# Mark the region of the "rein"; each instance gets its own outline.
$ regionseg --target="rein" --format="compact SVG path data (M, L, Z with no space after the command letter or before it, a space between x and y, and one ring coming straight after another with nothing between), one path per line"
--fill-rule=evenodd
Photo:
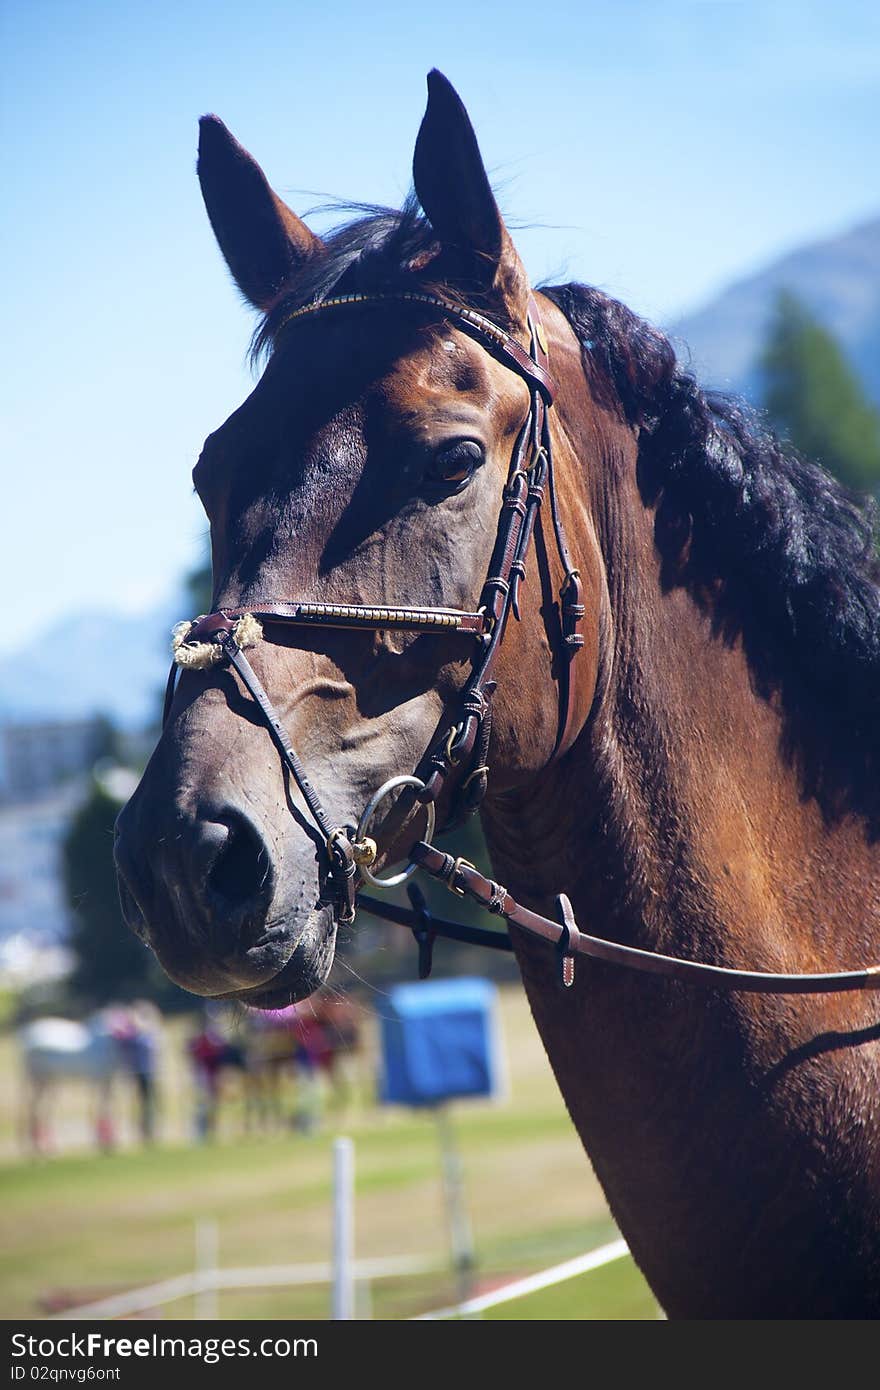
M555 898L559 921L545 917L521 906L503 886L485 877L468 861L446 854L422 840L411 851L411 862L441 881L455 894L471 899L488 912L498 915L528 934L539 937L555 947L560 984L569 988L574 982L575 958L580 955L632 970L699 985L754 993L777 994L811 994L880 989L880 966L835 973L776 973L723 967L639 949L579 931L568 896L561 894ZM411 909L362 896L358 903L373 915L411 929L419 948L419 978L430 975L434 940L439 937L510 952L515 948L507 932L485 930L435 917L415 884L409 886Z
M470 862L444 853L431 845L437 799L452 774L459 804L449 824L476 810L487 792L494 662L511 613L519 619L518 599L538 512L549 490L553 529L564 578L559 592L562 654L557 737L553 757L566 751L574 728L576 655L585 642L578 628L585 614L579 572L572 562L557 503L548 415L555 392L540 315L534 299L529 300L530 349L475 311L439 296L410 292L343 295L294 310L282 324L336 307L383 302L406 302L437 309L527 383L530 405L513 450L489 569L476 611L426 607L325 603L287 599L260 600L249 608L224 608L176 626L173 641L174 660L167 683L163 726L170 717L179 669L205 669L225 663L235 670L254 702L322 838L340 922L354 921L360 877L383 889L405 881L420 867L463 897L555 947L562 986L573 985L577 955L672 979L751 992L793 994L880 989L880 966L838 973L794 974L738 970L641 950L579 931L568 896L556 896L557 921L520 906L502 885L483 876ZM333 825L265 689L244 653L263 638L263 625L458 633L477 641L471 673L459 697L459 716L427 758L425 779L410 775L391 778L372 797L356 825ZM409 885L411 909L362 896L359 904L380 918L409 927L419 946L419 978L429 975L436 936L512 952L510 935L433 917L419 888ZM408 869L385 880L370 871L379 854L376 843L367 833L380 804L395 788L413 788L428 817L425 837L412 847Z

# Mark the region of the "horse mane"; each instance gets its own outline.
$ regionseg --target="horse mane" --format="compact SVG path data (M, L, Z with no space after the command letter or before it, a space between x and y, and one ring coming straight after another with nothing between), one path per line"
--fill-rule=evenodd
M367 204L334 203L333 210L362 213L361 217L341 225L323 239L324 253L307 261L286 285L257 328L251 345L251 356L254 363L271 352L280 329L291 312L312 303L318 303L334 295L406 288L413 289L414 275L438 255L440 246L431 226L420 210L412 192L400 210ZM424 276L419 276L419 288L425 288Z
M711 612L716 631L730 642L741 638L757 692L767 698L778 697L785 719L786 754L797 763L806 795L815 795L829 818L851 809L867 816L873 833L880 834L880 570L877 505L871 497L853 492L771 433L748 405L722 393L705 391L678 362L670 340L618 302L590 287L572 284L541 290L565 313L581 344L585 371L593 393L615 407L639 433L638 483L644 501L656 507L655 532L665 586L682 584Z
M592 394L639 431L639 486L645 503L656 507L655 537L663 562L663 583L685 584L699 603L710 609L717 632L727 641L741 640L758 694L779 699L786 719L786 752L797 763L807 795L815 795L829 817L851 809L867 815L875 832L880 835L880 574L875 501L850 490L773 435L746 404L722 393L705 391L679 363L669 339L616 300L591 287L574 283L542 289L568 319L581 344L585 374ZM286 317L295 309L341 293L430 287L430 266L440 249L434 231L411 194L401 211L361 204L343 206L362 215L324 238L325 253L303 265L258 326L251 348L254 360L270 352ZM468 294L472 308L487 308Z

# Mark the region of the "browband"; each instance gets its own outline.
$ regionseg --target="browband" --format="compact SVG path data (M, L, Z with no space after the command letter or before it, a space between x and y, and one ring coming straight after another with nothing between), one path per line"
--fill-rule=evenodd
M331 297L305 305L289 313L279 325L279 332L293 321L327 309L349 305L388 302L403 302L420 304L441 310L455 317L458 326L478 337L483 345L492 348L507 365L536 386L548 406L553 402L556 391L553 379L546 367L534 359L515 337L469 307L438 295L412 291L389 291L370 293L353 293ZM539 340L543 340L543 329L534 299L529 297L529 318L539 336ZM541 342L541 347L546 355L546 340Z

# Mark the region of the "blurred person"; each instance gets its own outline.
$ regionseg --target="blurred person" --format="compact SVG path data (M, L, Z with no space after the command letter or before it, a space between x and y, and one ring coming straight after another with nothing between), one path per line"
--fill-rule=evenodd
M324 1066L331 1087L331 1104L334 1109L344 1110L350 1103L355 1086L358 1059L361 1052L361 1009L348 995L326 989L321 991L316 1002L328 1045Z
M202 1017L200 1030L187 1041L187 1051L192 1065L195 1088L194 1121L194 1133L197 1141L202 1142L214 1137L216 1130L217 1112L220 1094L221 1071L227 1048L227 1044L207 1007Z
M148 1001L138 1000L125 1010L119 1024L119 1031L114 1034L121 1052L124 1064L134 1083L138 1102L138 1127L141 1140L145 1145L154 1142L156 1134L157 1094L156 1086L161 1030L161 1015L157 1007Z
M321 1072L328 1073L331 1064L332 1046L320 1009L320 1000L308 1000L303 1007L296 1006L294 1060L297 1076L297 1104L293 1119L294 1128L307 1134L316 1132L321 1124L324 1097Z
M295 1045L292 1030L296 1014L295 1005L284 1009L274 1010L244 1009L244 1047L246 1063L246 1124L249 1128L254 1119L260 1128L282 1125L282 1090L284 1075L293 1068Z

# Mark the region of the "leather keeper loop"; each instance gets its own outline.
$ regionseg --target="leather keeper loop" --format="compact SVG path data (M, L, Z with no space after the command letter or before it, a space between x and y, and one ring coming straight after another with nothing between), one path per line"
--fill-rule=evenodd
M442 789L445 778L445 769L441 766L436 766L426 779L424 788L416 796L416 800L423 805L436 801Z
M570 901L565 894L559 894L556 901L562 931L556 947L558 957L560 981L564 988L570 988L574 983L575 956L579 948L580 933L576 923Z
M585 615L586 609L582 599L582 591L580 577L576 571L571 571L566 579L561 596L561 611L563 640L567 648L573 652L584 646L585 640L578 628Z
M491 589L495 590L497 596L505 597L509 591L509 582L501 576L491 576L485 581L484 588L484 594L487 589Z

